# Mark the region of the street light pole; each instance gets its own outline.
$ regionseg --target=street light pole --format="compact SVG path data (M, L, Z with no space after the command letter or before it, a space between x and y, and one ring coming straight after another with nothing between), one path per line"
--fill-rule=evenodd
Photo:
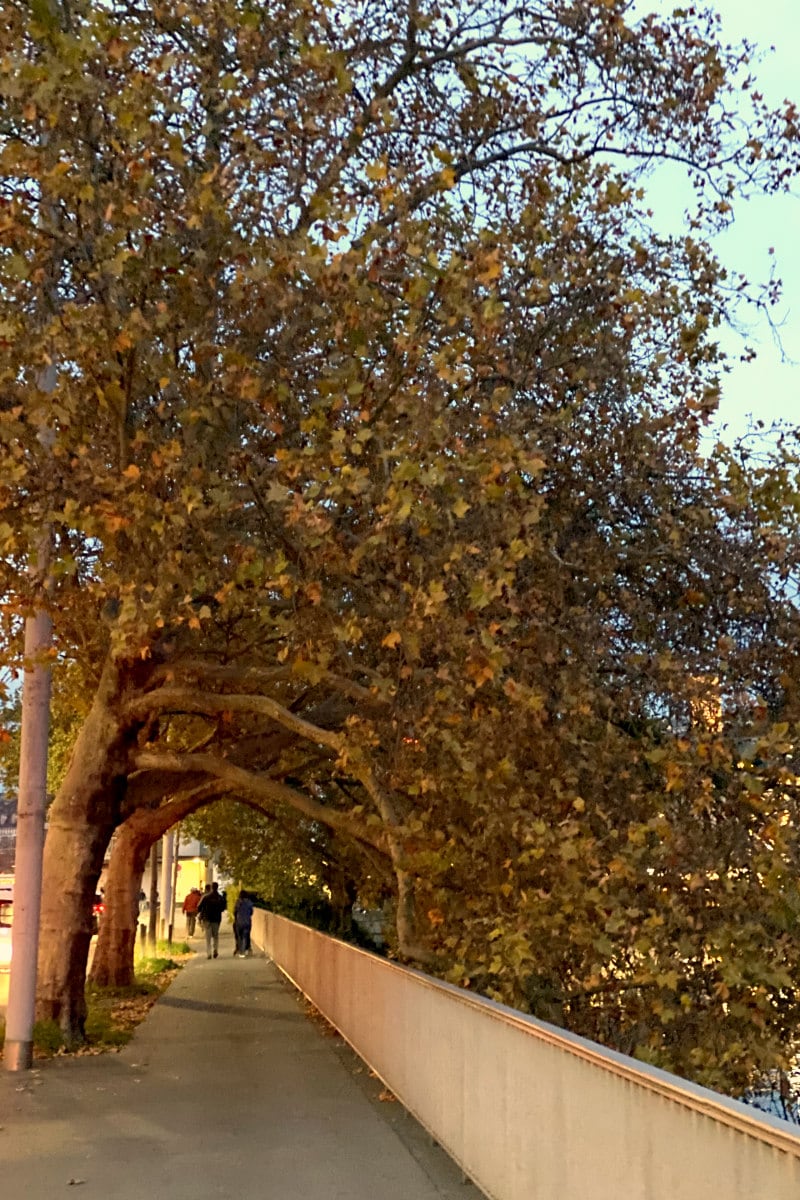
M156 945L158 928L157 924L158 918L158 879L157 875L158 865L158 842L153 842L150 853L150 879L149 912L147 938L149 951L154 954Z
M12 954L4 1049L4 1067L9 1071L29 1070L32 1066L39 932L47 792L47 766L50 720L51 664L54 625L42 598L25 622L23 687L21 717L12 939ZM46 523L30 570L36 584L46 593L51 583L52 528ZM42 320L59 310L58 278L61 265L61 247L56 238L50 266L44 277ZM41 393L52 395L57 385L56 355L47 358L36 382ZM64 18L60 0L43 0L44 24L61 29ZM61 227L58 212L44 191L41 198L40 223L44 214L55 232ZM38 437L46 450L52 451L55 443L55 426L45 422ZM47 148L51 135L44 124L39 139L43 151Z
M180 851L181 827L179 822L174 832L171 890L171 898L169 916L168 936L168 941L171 945L173 938L174 922L177 894Z
M162 939L167 940L169 936L168 932L172 905L172 884L174 845L174 832L170 831L162 839L161 901L160 916L160 927Z
M3 1064L8 1071L29 1070L33 1060L33 1034L46 803L51 674L49 655L52 643L52 624L49 614L42 608L26 619L21 726L21 740L17 816L12 952Z
M17 812L11 965L4 1049L4 1066L9 1071L29 1070L32 1064L43 859L47 794L47 767L50 720L51 666L53 624L45 599L51 584L52 528L45 524L31 569L31 577L40 594L35 608L25 621ZM38 381L39 389L48 396L56 389L57 377L55 365L51 362L42 372ZM52 428L44 428L39 437L46 449L53 450L54 434Z

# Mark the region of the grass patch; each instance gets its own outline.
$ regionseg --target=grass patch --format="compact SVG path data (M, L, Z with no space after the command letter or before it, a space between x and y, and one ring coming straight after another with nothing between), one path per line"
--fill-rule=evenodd
M48 1057L60 1052L64 1046L64 1038L61 1030L55 1021L39 1021L34 1024L32 1034L35 1053Z
M55 1021L40 1021L33 1024L32 1035L34 1058L48 1058L63 1052L65 1044L62 1032ZM2 1050L5 1040L6 1025L4 1018L0 1018L0 1050Z
M71 1051L67 1047L60 1027L53 1021L37 1022L33 1029L34 1057L44 1059L68 1053L83 1054L96 1054L117 1050L131 1039L136 1028L193 952L188 943L159 941L153 954L147 948L143 954L137 946L135 961L135 983L129 988L100 988L88 982L86 988L87 1016L85 1024L85 1044ZM5 1022L0 1016L0 1050L4 1044Z
M156 956L139 961L136 968L136 975L137 981L146 982L166 971L179 969L182 964L171 957Z
M170 983L192 952L189 946L184 943L158 942L155 954L137 955L135 962L135 983L129 988L100 988L88 983L86 992L88 1012L85 1026L86 1044L77 1053L97 1053L118 1048L127 1043L149 1010Z
M81 1055L96 1054L117 1050L131 1040L134 1031L192 953L188 944L159 942L154 955L137 956L135 966L135 983L128 988L101 988L91 984L86 986L87 1016L85 1027L86 1043L72 1051L68 1050L61 1030L55 1021L37 1022L33 1029L34 1056L41 1060L70 1052ZM0 1017L0 1049L4 1043L5 1023Z
M157 940L154 953L148 948L143 954L137 946L136 957L136 961L143 961L148 958L162 958L166 957L170 958L176 956L183 957L190 956L194 952L187 941L177 941L169 942L165 940Z
M88 1011L85 1025L86 1045L81 1048L82 1052L99 1052L120 1047L128 1042L136 1028L161 992L156 983L137 978L137 982L129 988L100 988L89 985L87 989L87 1001Z

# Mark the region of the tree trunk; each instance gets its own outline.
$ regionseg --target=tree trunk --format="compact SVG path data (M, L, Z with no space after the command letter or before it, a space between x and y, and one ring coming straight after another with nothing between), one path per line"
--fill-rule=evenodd
M104 987L130 987L134 982L134 955L138 926L138 900L141 881L152 840L141 832L140 825L132 818L121 825L113 842L107 871L105 894L105 911L101 922L90 975L92 983Z
M68 1045L78 1044L83 1040L86 1011L85 978L93 924L92 908L105 850L114 827L103 802L87 788L73 793L68 811L62 806L57 826L50 825L45 848L37 1002L37 1019L56 1021Z
M138 924L138 897L141 878L151 849L166 832L188 816L218 798L220 789L216 781L198 787L169 800L157 808L142 808L135 811L120 825L112 845L107 874L105 897L106 908L100 929L90 976L92 982L100 986L125 987L134 983L134 954ZM157 879L156 871L151 871L151 882ZM156 913L151 896L151 917Z
M406 855L400 831L402 827L401 804L397 797L384 790L377 782L368 767L363 767L356 771L357 776L374 801L384 825L388 852L396 884L397 900L395 924L399 952L403 957L422 965L433 966L436 962L436 956L422 941L417 917L416 896L416 876L405 868Z
M403 957L421 965L433 966L436 962L436 956L423 942L420 934L416 908L415 877L398 866L393 858L394 871L397 888L396 927L398 950Z
M330 873L326 881L331 893L331 905L333 913L333 924L332 933L347 940L351 938L353 930L352 910L357 896L357 889L354 883L339 868Z
M69 1047L83 1042L86 1011L85 977L92 930L92 907L106 848L119 819L120 803L124 794L129 755L135 744L139 726L122 721L120 700L123 688L123 666L109 661L104 670L93 704L79 735L62 785L50 811L44 855L37 999L37 1019L57 1022Z

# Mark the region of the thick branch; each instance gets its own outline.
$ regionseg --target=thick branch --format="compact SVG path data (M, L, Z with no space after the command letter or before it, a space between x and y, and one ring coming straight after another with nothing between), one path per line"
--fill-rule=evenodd
M299 737L332 750L338 755L343 753L346 745L340 735L308 722L269 697L246 694L221 695L174 687L164 687L135 699L129 707L127 715L132 718L142 718L156 712L174 712L209 715L225 712L237 712L268 717Z
M171 752L140 751L134 759L137 768L144 771L203 772L228 785L230 790L240 792L268 802L287 805L310 819L367 844L383 853L387 853L384 834L379 831L371 831L350 815L322 805L303 792L258 773L246 770L211 754L182 754Z
M290 666L268 668L236 665L207 663L200 659L189 659L164 666L154 673L154 681L168 683L173 679L188 676L219 683L230 682L245 685L271 685L278 682L305 682L326 684L342 694L356 701L372 705L385 705L385 701L369 689L329 670L319 670L307 678Z
M154 779L145 773L141 775L134 774L129 782L129 789L121 810L122 823L132 821L139 813L144 814L143 819L148 819L156 812L174 814L166 825L165 830L207 802L208 798L215 799L226 792L228 788L217 780L202 782L177 791L162 782L159 796L157 786L164 776ZM138 799L128 804L128 796L132 792ZM175 778L185 781L184 772L177 772ZM144 780L149 786L144 788L138 787ZM197 772L199 777L204 778L202 772Z

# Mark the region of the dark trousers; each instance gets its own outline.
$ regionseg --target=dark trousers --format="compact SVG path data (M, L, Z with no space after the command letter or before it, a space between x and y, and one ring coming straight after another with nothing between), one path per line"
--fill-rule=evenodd
M209 958L213 952L216 957L218 950L218 942L220 922L210 922L206 921L204 927L207 952Z

